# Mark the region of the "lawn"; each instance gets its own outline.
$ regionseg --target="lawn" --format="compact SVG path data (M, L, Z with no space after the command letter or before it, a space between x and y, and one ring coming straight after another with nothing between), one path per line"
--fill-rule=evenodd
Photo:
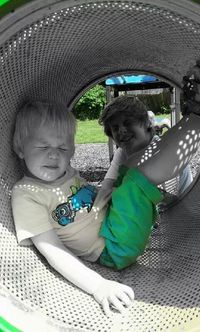
M103 127L98 124L98 120L86 120L84 121L78 121L77 126L77 130L76 137L75 142L76 140L76 144L95 143L107 143L108 141L107 137L104 133L103 131ZM160 115L158 117L168 117L171 115Z
M106 135L104 134L103 127L98 124L98 120L87 120L83 121L78 121L77 126L76 140L76 144L93 143L107 143L108 141L108 139Z

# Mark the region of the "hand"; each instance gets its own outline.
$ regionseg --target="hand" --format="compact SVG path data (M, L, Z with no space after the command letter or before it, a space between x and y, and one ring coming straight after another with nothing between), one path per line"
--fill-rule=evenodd
M129 307L134 299L134 293L131 287L128 286L117 282L105 279L103 279L103 280L96 291L95 291L93 295L95 299L103 308L105 314L109 317L111 313L111 307L112 307L116 310L117 310L121 313L124 311L125 307Z

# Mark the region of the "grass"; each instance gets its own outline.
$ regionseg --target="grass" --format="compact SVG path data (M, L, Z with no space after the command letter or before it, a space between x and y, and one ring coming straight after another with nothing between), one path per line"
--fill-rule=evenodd
M83 121L78 121L77 128L76 139L75 137L76 144L93 143L106 143L108 142L108 138L107 137L104 133L103 131L103 127L98 124L98 120L87 120Z
M166 118L170 119L170 114L159 114L161 115L156 115L156 118Z
M108 142L108 138L107 137L104 133L103 131L103 127L98 124L98 120L86 120L84 121L78 121L77 127L77 131L76 138L75 140L76 144L95 143L106 143ZM158 115L159 118L166 117L170 117L170 115Z

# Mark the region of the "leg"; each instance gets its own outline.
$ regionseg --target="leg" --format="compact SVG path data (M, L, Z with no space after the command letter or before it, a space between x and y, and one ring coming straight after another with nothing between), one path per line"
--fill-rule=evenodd
M146 179L146 177L136 169L123 169L123 174L120 174L122 181L121 185L113 191L111 204L108 210L100 231L100 235L105 238L106 247L100 258L100 262L101 264L119 269L126 267L136 261L137 257L143 253L148 242L150 234L156 218L156 204L162 200L162 195L158 189Z
M177 175L188 163L194 153L197 149L200 138L200 58L193 67L188 71L187 75L183 79L183 92L184 102L183 113L187 115L179 122L176 126L169 130L158 145L158 147L153 156L143 164L139 165L139 169L146 175L149 180L156 184L159 184ZM127 166L131 167L131 163Z
M200 117L194 114L183 117L183 119L175 126L168 131L163 137L160 142L157 143L157 147L154 151L153 156L143 163L138 163L138 169L153 183L157 185L162 183L176 176L179 172L183 170L188 163L194 153L198 147L198 143L200 139ZM133 162L130 158L126 164L126 166L131 167L134 165L135 161Z

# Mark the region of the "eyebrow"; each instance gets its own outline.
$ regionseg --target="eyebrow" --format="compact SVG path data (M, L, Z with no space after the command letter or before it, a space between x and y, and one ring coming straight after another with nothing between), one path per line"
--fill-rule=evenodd
M41 139L37 140L36 144L35 142L36 145L40 144L45 145L50 145L48 144L50 143L45 140L42 139L40 140ZM63 146L67 146L67 143L63 143L63 142L59 144L58 145L58 146L63 147Z
M48 144L48 142L44 140L40 139L42 140L39 139L39 141L38 139L36 143L41 144Z

